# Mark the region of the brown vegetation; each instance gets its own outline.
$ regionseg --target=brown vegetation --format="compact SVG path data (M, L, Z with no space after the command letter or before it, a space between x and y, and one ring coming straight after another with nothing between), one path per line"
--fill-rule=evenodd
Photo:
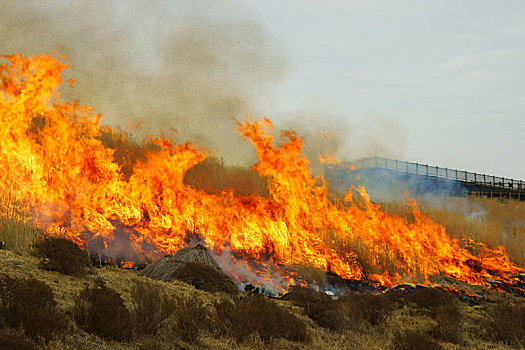
M64 319L57 310L53 292L49 286L42 282L33 278L17 279L12 278L6 275L0 275L0 326L22 329L27 336L34 340L46 342L53 338L53 336L65 328L66 326Z
M15 332L8 332L4 330L0 330L0 349L27 350L36 350L38 349L37 345L33 342L26 338L22 335Z
M294 286L284 298L284 299L292 301L294 304L303 308L306 315L312 319L317 325L331 330L332 331L341 331L346 328L349 322L346 311L342 306L340 302L323 293L314 290L309 288Z
M504 342L506 344L520 348L525 347L525 301L520 303L501 303L491 306L483 322L483 325L486 331L486 335L491 339Z
M210 318L207 311L202 302L199 298L193 295L188 298L182 298L177 302L174 315L175 321L176 321L175 330L183 340L192 343L198 342L199 338L204 332L205 330L210 328Z
M267 344L277 338L283 338L288 340L301 342L308 340L308 334L306 326L297 316L273 302L259 295L249 295L233 302L224 300L215 305L217 316L217 321L216 325L220 333L228 335L236 339L237 342L241 342L246 339L251 335L255 333Z
M228 189L237 195L243 196L256 195L265 197L268 195L267 180L254 171L245 167L235 166L226 164L223 160L215 157L209 157L188 171L184 179L184 183L194 188L210 194L216 194Z
M131 290L131 299L133 306L133 314L136 332L140 334L144 334L155 335L165 324L176 308L176 305L172 298L155 286L150 285L143 281L135 281L133 288Z
M40 265L40 267L53 271L57 271L67 275L84 276L89 268L91 267L91 261L88 253L73 242L65 238L49 237L42 237L34 246L34 254L44 260Z
M445 227L448 234L461 240L464 246L475 254L479 253L480 242L491 248L503 246L511 261L520 266L525 267L525 219L525 202L511 199L494 199L479 197L446 197L440 198L427 197L418 199L421 204L421 209L429 218ZM400 201L378 203L384 211L403 218L408 221L413 220L411 204Z
M129 339L131 335L132 323L132 318L130 313L125 306L122 298L119 293L107 287L103 280L98 277L93 286L87 285L81 292L75 300L74 313L73 311L74 318L79 327L102 338L117 340L122 340Z
M427 335L423 333L416 331L409 331L411 330L398 334L393 338L392 344L394 350L442 350L443 348L441 345Z
M42 235L41 229L36 228L30 216L24 208L21 203L17 202L12 194L11 186L3 184L0 188L0 241L4 242L6 248L20 253L29 251Z
M202 264L189 262L175 271L174 278L181 281L192 285L199 289L212 293L219 292L235 295L239 293L238 288L228 276L222 272Z

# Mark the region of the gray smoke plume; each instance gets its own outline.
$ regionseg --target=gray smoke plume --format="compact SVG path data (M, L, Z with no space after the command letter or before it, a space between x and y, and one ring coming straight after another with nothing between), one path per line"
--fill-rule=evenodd
M311 111L300 110L279 114L279 120L278 127L284 129L293 129L304 139L303 152L311 161L311 167L315 175L323 174L324 166L319 161L319 156L333 155L334 159L338 159L342 161L350 161L362 158L374 156L402 158L406 150L407 136L406 129L394 119L376 115L368 115L363 118L351 120L347 117L324 111Z
M208 149L215 150L228 161L238 163L254 157L251 147L242 146L243 140L235 131L229 114L242 119L247 113L264 113L263 101L267 102L269 88L286 74L289 65L286 55L276 40L269 35L254 15L240 4L228 0L212 1L142 1L136 0L114 1L39 1L35 0L21 1L0 0L0 54L11 54L21 52L26 55L55 51L66 56L72 70L70 74L78 82L73 90L68 90L67 95L93 107L104 116L103 122L124 128L139 121L143 122L142 128L134 133L157 135L160 131L179 142L189 139Z

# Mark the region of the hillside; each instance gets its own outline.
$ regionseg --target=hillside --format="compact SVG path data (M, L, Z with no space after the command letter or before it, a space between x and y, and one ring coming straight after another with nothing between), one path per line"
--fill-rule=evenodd
M136 271L112 267L94 268L84 277L67 276L55 271L49 271L38 268L41 259L1 249L0 254L1 277L9 276L15 280L33 278L50 286L57 302L56 313L65 318L67 326L52 337L44 347L50 349L226 349L236 348L259 349L381 349L396 348L394 342L402 342L396 347L406 349L419 348L426 341L437 349L492 349L519 348L518 339L524 328L525 299L488 290L477 306L467 300L460 301L451 294L435 292L430 287L424 293L413 291L403 296L375 296L354 294L336 301L312 291L294 290L284 300L264 299L269 303L273 303L297 316L298 320L306 326L307 336L304 341L294 341L278 338L264 341L257 332L237 340L234 328L223 332L220 325L228 322L224 319L217 319L217 302L234 299L223 293L210 294L178 281L168 283L137 276ZM101 278L107 286L121 295L128 310L134 310L131 294L136 282L143 282L149 287L156 287L158 292L172 298L179 307L159 327L158 332L151 334L141 334L135 329L131 335L122 341L103 339L81 329L73 319L75 299L86 285L91 285L96 278ZM204 318L194 311L182 318L175 316L185 311L180 305L191 309L192 305L183 301L197 299L197 307L204 306ZM256 322L264 323L265 314L244 313L244 326ZM187 327L199 327L203 332L191 341L182 341ZM515 305L512 309L521 320L500 313L505 310L505 305ZM4 338L9 334L21 334L12 328L7 328L1 334ZM316 310L315 298L322 298L324 307ZM278 329L287 325L276 319ZM344 305L345 313L337 312ZM241 299L249 300L249 296L243 295ZM151 313L158 312L152 306ZM503 326L507 333L498 329ZM32 336L38 343L38 336Z

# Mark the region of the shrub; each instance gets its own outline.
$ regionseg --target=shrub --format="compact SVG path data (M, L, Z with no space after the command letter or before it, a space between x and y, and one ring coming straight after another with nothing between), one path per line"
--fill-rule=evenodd
M308 337L306 326L298 317L274 303L259 295L251 295L242 298L234 302L226 301L219 302L215 305L217 313L217 328L220 332L228 334L240 342L252 334L257 333L264 342L268 343L275 338L282 338L294 341L305 341Z
M307 315L319 326L335 331L342 331L347 325L347 320L346 313L340 302L336 301L327 295L309 288L295 286L290 289L290 293L285 296L285 299L292 301L296 305L302 307Z
M251 284L246 284L244 287L244 292L247 294L253 294L257 295L260 294L264 295L265 289L263 288L256 287Z
M228 276L212 267L203 264L192 262L188 262L183 266L176 270L173 277L179 280L193 285L198 289L213 293L218 292L222 292L234 295L238 294L239 290L233 281Z
M351 293L341 299L341 301L346 307L347 311L352 319L357 319L360 315L363 320L373 325L379 325L384 323L389 315L394 311L396 307L393 301L383 294L379 295Z
M438 307L445 306L453 306L457 305L457 298L449 292L445 290L438 288L420 288L412 291L404 295L405 300L409 301L429 310L434 309Z
M176 330L184 341L192 343L197 342L204 329L209 326L208 315L205 307L203 306L201 301L195 296L191 296L190 298L182 299L177 303L174 315L176 322Z
M135 327L138 333L155 335L175 309L175 304L167 295L162 293L158 288L141 281L136 281L131 291L131 299L134 306L133 314L135 321Z
M76 323L83 329L100 337L117 340L123 340L128 338L131 334L132 319L130 313L126 308L120 295L115 291L107 287L102 279L97 278L93 286L87 285L75 299L74 316Z
M435 320L438 324L429 332L433 337L454 343L460 343L462 340L462 326L463 318L459 309L459 303L456 297L449 291L439 288L427 288L425 287L412 290L406 293L396 292L389 293L385 296L393 301L408 304L415 304L416 308L412 310L417 313L429 316Z
M35 340L43 339L46 342L52 338L54 334L65 327L64 319L59 315L56 309L56 302L51 288L43 282L30 278L18 280L5 275L0 277L0 316L5 326L22 329L26 335Z
M41 267L48 270L56 271L68 275L80 276L85 275L86 271L91 265L91 261L87 253L83 250L75 243L65 238L45 237L35 244L34 249L37 256L42 257L44 261Z
M38 348L36 344L31 341L27 339L21 335L14 333L7 333L6 331L0 330L0 349L33 350L37 350Z
M394 338L392 342L392 348L396 350L442 350L443 348L440 344L433 340L426 334L411 330L398 334Z
M444 305L434 309L431 314L431 316L438 324L430 331L433 337L456 344L462 342L462 324L463 318L458 308L452 305Z
M491 307L484 320L483 325L487 332L488 337L495 340L502 341L507 344L513 346L522 347L525 343L525 303L520 305L516 305L509 303L500 303Z

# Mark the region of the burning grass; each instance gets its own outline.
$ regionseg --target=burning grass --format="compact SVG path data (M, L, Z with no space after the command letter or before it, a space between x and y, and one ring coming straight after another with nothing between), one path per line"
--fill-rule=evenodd
M238 132L255 147L259 162L250 170L226 165L189 142L177 146L164 137L150 138L143 142L99 124L101 116L75 102L63 102L58 94L62 70L68 66L46 55L25 58L19 55L5 57L7 63L0 65L0 182L13 184L0 203L0 237L12 251L27 251L37 240L42 228L49 236L64 236L79 244L97 248L98 255L140 263L171 253L197 239L219 256L223 267L241 283L284 288L296 282L320 286L337 281L346 292L351 285L362 292L382 292L389 286L410 281L428 284L436 275L498 290L523 291L518 277L523 265L521 223L522 208L516 203L513 208L485 203L483 219L453 214L451 209L373 204L363 188L351 190L341 199L333 198L324 178L312 176L308 159L302 156L302 139L291 130L281 133L281 144L277 144L270 120L235 120ZM97 278L91 286L74 276L36 270L37 259L0 253L9 275L19 274L27 259L35 270L23 270L30 275L39 275L41 280L12 279L2 285L3 321L10 327L20 327L32 339L41 336L51 344L80 344L90 338L93 348L108 341L113 348L138 346L155 335L158 347L196 347L218 343L224 347L320 347L329 343L335 348L348 346L346 339L367 338L376 348L410 348L417 344L455 344L468 346L482 341L499 341L513 346L521 344L521 306L513 317L520 322L507 325L511 335L495 325L508 308L483 305L478 320L486 318L490 336L465 335L464 329L472 329L472 320L465 317L465 307L433 289L401 295L378 295L351 293L338 300L307 289L295 289L290 302L270 300L260 295L238 296L204 292L178 281L169 283L157 282L168 294L146 284L134 284L135 273L102 269L96 273L114 280ZM50 327L54 324L47 312L34 312L42 320L27 324L17 312L29 312L27 307L12 306L22 301L36 310L57 307L52 290L61 294L61 313L73 315L72 332L78 339L46 339L38 327ZM190 275L180 278L210 292L223 283L189 264ZM78 249L64 262L46 255L60 272L78 257ZM499 244L507 245L512 261Z
M490 248L503 247L510 260L519 266L525 267L525 220L525 202L511 199L494 199L479 197L424 197L419 199L421 211L431 219L444 227L451 237L459 239L463 247L469 250L474 254L479 254L484 245ZM383 211L400 217L409 222L414 221L413 210L413 203L402 201L391 201L378 203Z
M179 249L194 239L201 241L217 255L230 254L232 260L229 273L235 275L234 268L248 270L238 282L257 284L261 280L281 279L280 289L300 278L294 270L294 266L307 266L348 279L365 279L385 286L408 281L426 283L431 275L444 274L469 283L487 285L494 279L510 282L509 275L520 271L501 250L481 249L477 252L465 248L442 227L416 208L412 210L413 221L387 214L370 201L364 189L349 192L341 202L331 199L326 180L312 175L308 159L302 155L302 139L291 130L281 132L281 142L277 144L272 123L268 120L234 120L237 130L242 137L253 144L259 161L250 170L226 165L215 158L206 158L206 153L190 142L178 145L163 137L149 138L144 142L135 141L127 134L100 125L101 116L88 107L74 102L63 102L58 94L62 71L69 67L59 60L43 55L27 58L15 55L4 57L7 63L1 65L0 124L0 181L14 184L13 192L16 202L26 203L36 224L51 235L67 237L76 243L96 248L101 255L133 262L144 262Z

